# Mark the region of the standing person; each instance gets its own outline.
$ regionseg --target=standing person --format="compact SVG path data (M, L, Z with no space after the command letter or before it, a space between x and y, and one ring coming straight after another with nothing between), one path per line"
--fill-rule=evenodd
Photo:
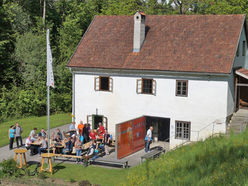
M71 136L76 133L75 121L74 123L73 121L69 127L70 135Z
M81 142L79 137L77 136L76 142L75 142L76 156L81 156L82 150L82 142ZM80 163L81 159L79 158L77 158L76 161L77 164Z
M9 150L12 150L13 149L13 145L15 136L15 132L14 125L11 125L8 133L9 139L10 141L9 146Z
M145 152L150 152L150 145L152 141L152 132L153 128L151 125L150 127L147 131L147 133L145 139Z
M82 135L84 126L83 121L80 121L80 122L78 126L78 131L81 137Z
M105 132L103 124L100 122L99 123L99 138L102 139Z
M23 146L22 137L21 138L22 130L22 129L20 125L18 124L20 123L16 123L16 127L15 131L16 143L18 149L19 147L19 140L20 142L20 146Z
M105 133L103 136L103 142L106 156L107 155L109 155L109 150L110 138L110 134L109 136L108 132L106 128Z
M89 137L88 124L85 124L83 129L83 133L82 134L84 138L84 143L90 142L89 141Z

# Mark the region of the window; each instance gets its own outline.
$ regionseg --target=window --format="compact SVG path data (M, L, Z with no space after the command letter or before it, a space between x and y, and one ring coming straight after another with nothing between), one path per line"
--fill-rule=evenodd
M177 139L185 139L190 140L190 127L191 123L190 122L180 121L176 121L176 130L175 134L176 132L175 137Z
M243 41L242 54L242 56L245 56L246 54L246 41Z
M239 57L239 44L238 42L238 47L236 52L236 56Z
M98 76L100 77L96 77L95 80L95 91L111 91L112 93L113 87L113 79L109 77L104 77Z
M156 81L152 79L138 79L137 82L137 88L136 90L137 94L150 94L155 95L156 93Z
M188 81L186 80L177 80L176 83L176 96L180 96L187 97L188 95Z

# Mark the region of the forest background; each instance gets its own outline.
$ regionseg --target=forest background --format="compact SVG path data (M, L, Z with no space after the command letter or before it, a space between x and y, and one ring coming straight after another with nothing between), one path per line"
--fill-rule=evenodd
M29 116L41 116L46 114L46 29L50 28L50 40L52 48L54 73L55 79L55 88L51 90L51 102L50 108L52 113L71 112L71 105L72 83L70 70L66 66L78 43L95 15L132 15L138 10L143 11L148 15L192 14L248 14L248 0L143 0L0 0L0 122L13 118L21 118Z

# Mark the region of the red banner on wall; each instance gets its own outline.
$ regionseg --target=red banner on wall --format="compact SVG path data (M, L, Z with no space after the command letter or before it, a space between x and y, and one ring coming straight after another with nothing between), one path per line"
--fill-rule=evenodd
M120 159L133 153L136 152L141 149L144 148L145 143L144 138L145 140L146 126L146 121L145 117L142 117L121 123L116 125L116 131L117 147L116 145L117 158Z

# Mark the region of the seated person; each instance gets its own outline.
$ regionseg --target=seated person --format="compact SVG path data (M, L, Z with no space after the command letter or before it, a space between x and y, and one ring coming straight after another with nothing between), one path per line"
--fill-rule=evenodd
M59 135L57 135L55 139L56 144L57 143L60 143L62 141Z
M38 147L38 152L40 157L41 153L41 152L45 152L47 149L47 140L46 142L45 137L41 137L41 146Z
M56 136L59 135L60 140L63 140L63 137L61 131L60 133L60 129L56 129Z
M96 140L96 132L95 134L94 130L90 130L89 136L91 140Z
M95 147L93 141L88 142L90 143L90 146L87 152L86 157L86 158L93 155L95 150Z
M36 139L36 134L37 128L35 128L32 130L31 131L29 136L31 136L31 141L35 141Z
M27 150L30 150L30 156L31 156L35 154L35 150L34 146L31 145L32 142L31 137L32 136L28 136L25 143L25 146Z
M38 135L40 137L46 137L47 134L46 133L44 129L45 128L42 128Z
M70 153L71 153L73 149L73 145L71 137L68 137L67 141L66 139L64 145L63 154Z

